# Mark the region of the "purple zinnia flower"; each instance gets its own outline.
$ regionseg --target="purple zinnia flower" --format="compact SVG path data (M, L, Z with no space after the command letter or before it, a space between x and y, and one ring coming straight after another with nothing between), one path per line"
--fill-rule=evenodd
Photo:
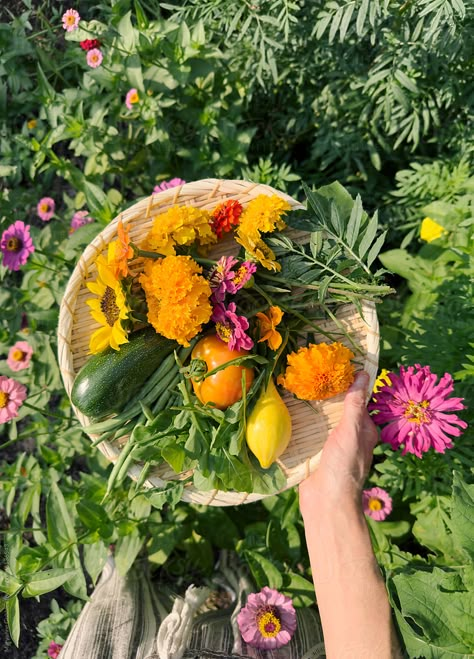
M382 521L392 512L392 500L388 493L384 489L377 487L372 487L374 488L364 490L362 494L362 501L364 513L376 521Z
M239 628L245 642L252 647L268 650L277 649L288 643L294 634L297 624L295 609L292 604L292 600L275 590L266 586L258 593L250 594L247 600L246 606L241 609L237 617Z
M35 250L30 234L30 226L21 221L17 221L3 232L0 244L0 249L3 253L3 265L11 270L19 270L21 266L25 264L29 256Z
M168 181L164 181L158 185L155 186L153 191L154 193L158 193L165 190L182 185L186 183L187 182L179 178L172 178L172 179Z
M49 221L53 217L55 210L55 200L49 197L44 197L38 202L37 207L37 212L40 219L44 221Z
M48 656L52 659L57 659L63 646L63 645L57 643L53 641L51 641L47 651Z
M7 376L0 376L0 424L2 424L9 421L18 415L18 409L22 404L26 397L26 387L12 378L8 378Z
M213 309L213 313L211 319L216 325L216 330L217 334L228 346L230 350L250 350L254 344L253 340L245 333L249 327L249 323L246 317L236 315L236 303L230 303L226 309L222 303L218 303Z
M373 414L373 420L377 425L388 424L381 430L381 439L391 445L394 451L403 445L402 455L412 453L419 458L432 447L437 452L444 453L447 448L453 448L453 443L448 435L459 436L468 425L456 415L448 412L464 409L461 398L448 398L454 389L452 376L447 373L436 383L438 376L432 373L429 366L416 366L400 367L400 374L390 372L388 376L390 383L379 388L374 399L369 405L369 409Z
M94 221L89 215L87 210L78 210L73 216L71 220L69 233L71 234L79 228Z

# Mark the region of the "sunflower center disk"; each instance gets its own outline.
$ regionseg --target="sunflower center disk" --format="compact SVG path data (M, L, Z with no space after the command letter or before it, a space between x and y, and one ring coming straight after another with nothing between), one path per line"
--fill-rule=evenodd
M267 610L261 614L258 618L258 627L260 632L263 637L270 638L277 636L281 629L281 623L279 619L275 614L274 610Z
M423 423L430 423L430 415L427 409L430 405L429 401L425 400L421 402L417 402L410 399L406 404L405 409L404 416L409 422L418 424L419 425Z
M109 326L113 326L118 319L120 314L120 310L116 303L116 295L111 287L107 286L105 291L100 301L100 308L104 315Z

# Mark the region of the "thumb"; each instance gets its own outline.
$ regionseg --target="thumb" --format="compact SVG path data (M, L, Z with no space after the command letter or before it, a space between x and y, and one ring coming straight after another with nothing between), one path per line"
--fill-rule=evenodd
M355 376L354 382L348 390L344 402L344 412L343 417L345 421L351 424L360 422L366 410L366 399L369 382L369 377L368 373L364 371L359 371Z

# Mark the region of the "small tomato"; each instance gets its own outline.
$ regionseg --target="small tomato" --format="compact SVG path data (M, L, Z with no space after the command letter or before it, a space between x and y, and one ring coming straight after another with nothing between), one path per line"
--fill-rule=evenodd
M246 390L248 391L254 379L254 370L248 367L232 365L200 381L192 380L193 389L197 397L203 404L212 403L219 409L225 409L242 398L242 373L245 372L246 378ZM201 359L206 363L208 372L230 361L249 353L244 350L229 350L228 346L215 334L204 336L195 346L191 355L191 359Z

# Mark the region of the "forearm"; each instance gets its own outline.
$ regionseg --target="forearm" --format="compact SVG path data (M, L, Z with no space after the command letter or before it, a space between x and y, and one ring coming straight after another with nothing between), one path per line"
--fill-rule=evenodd
M366 523L360 505L355 501L348 499L333 505L323 502L311 507L302 506L308 548L319 609L325 638L326 652L329 659L372 659L388 659L401 656L391 621L391 611L383 579L374 556Z

